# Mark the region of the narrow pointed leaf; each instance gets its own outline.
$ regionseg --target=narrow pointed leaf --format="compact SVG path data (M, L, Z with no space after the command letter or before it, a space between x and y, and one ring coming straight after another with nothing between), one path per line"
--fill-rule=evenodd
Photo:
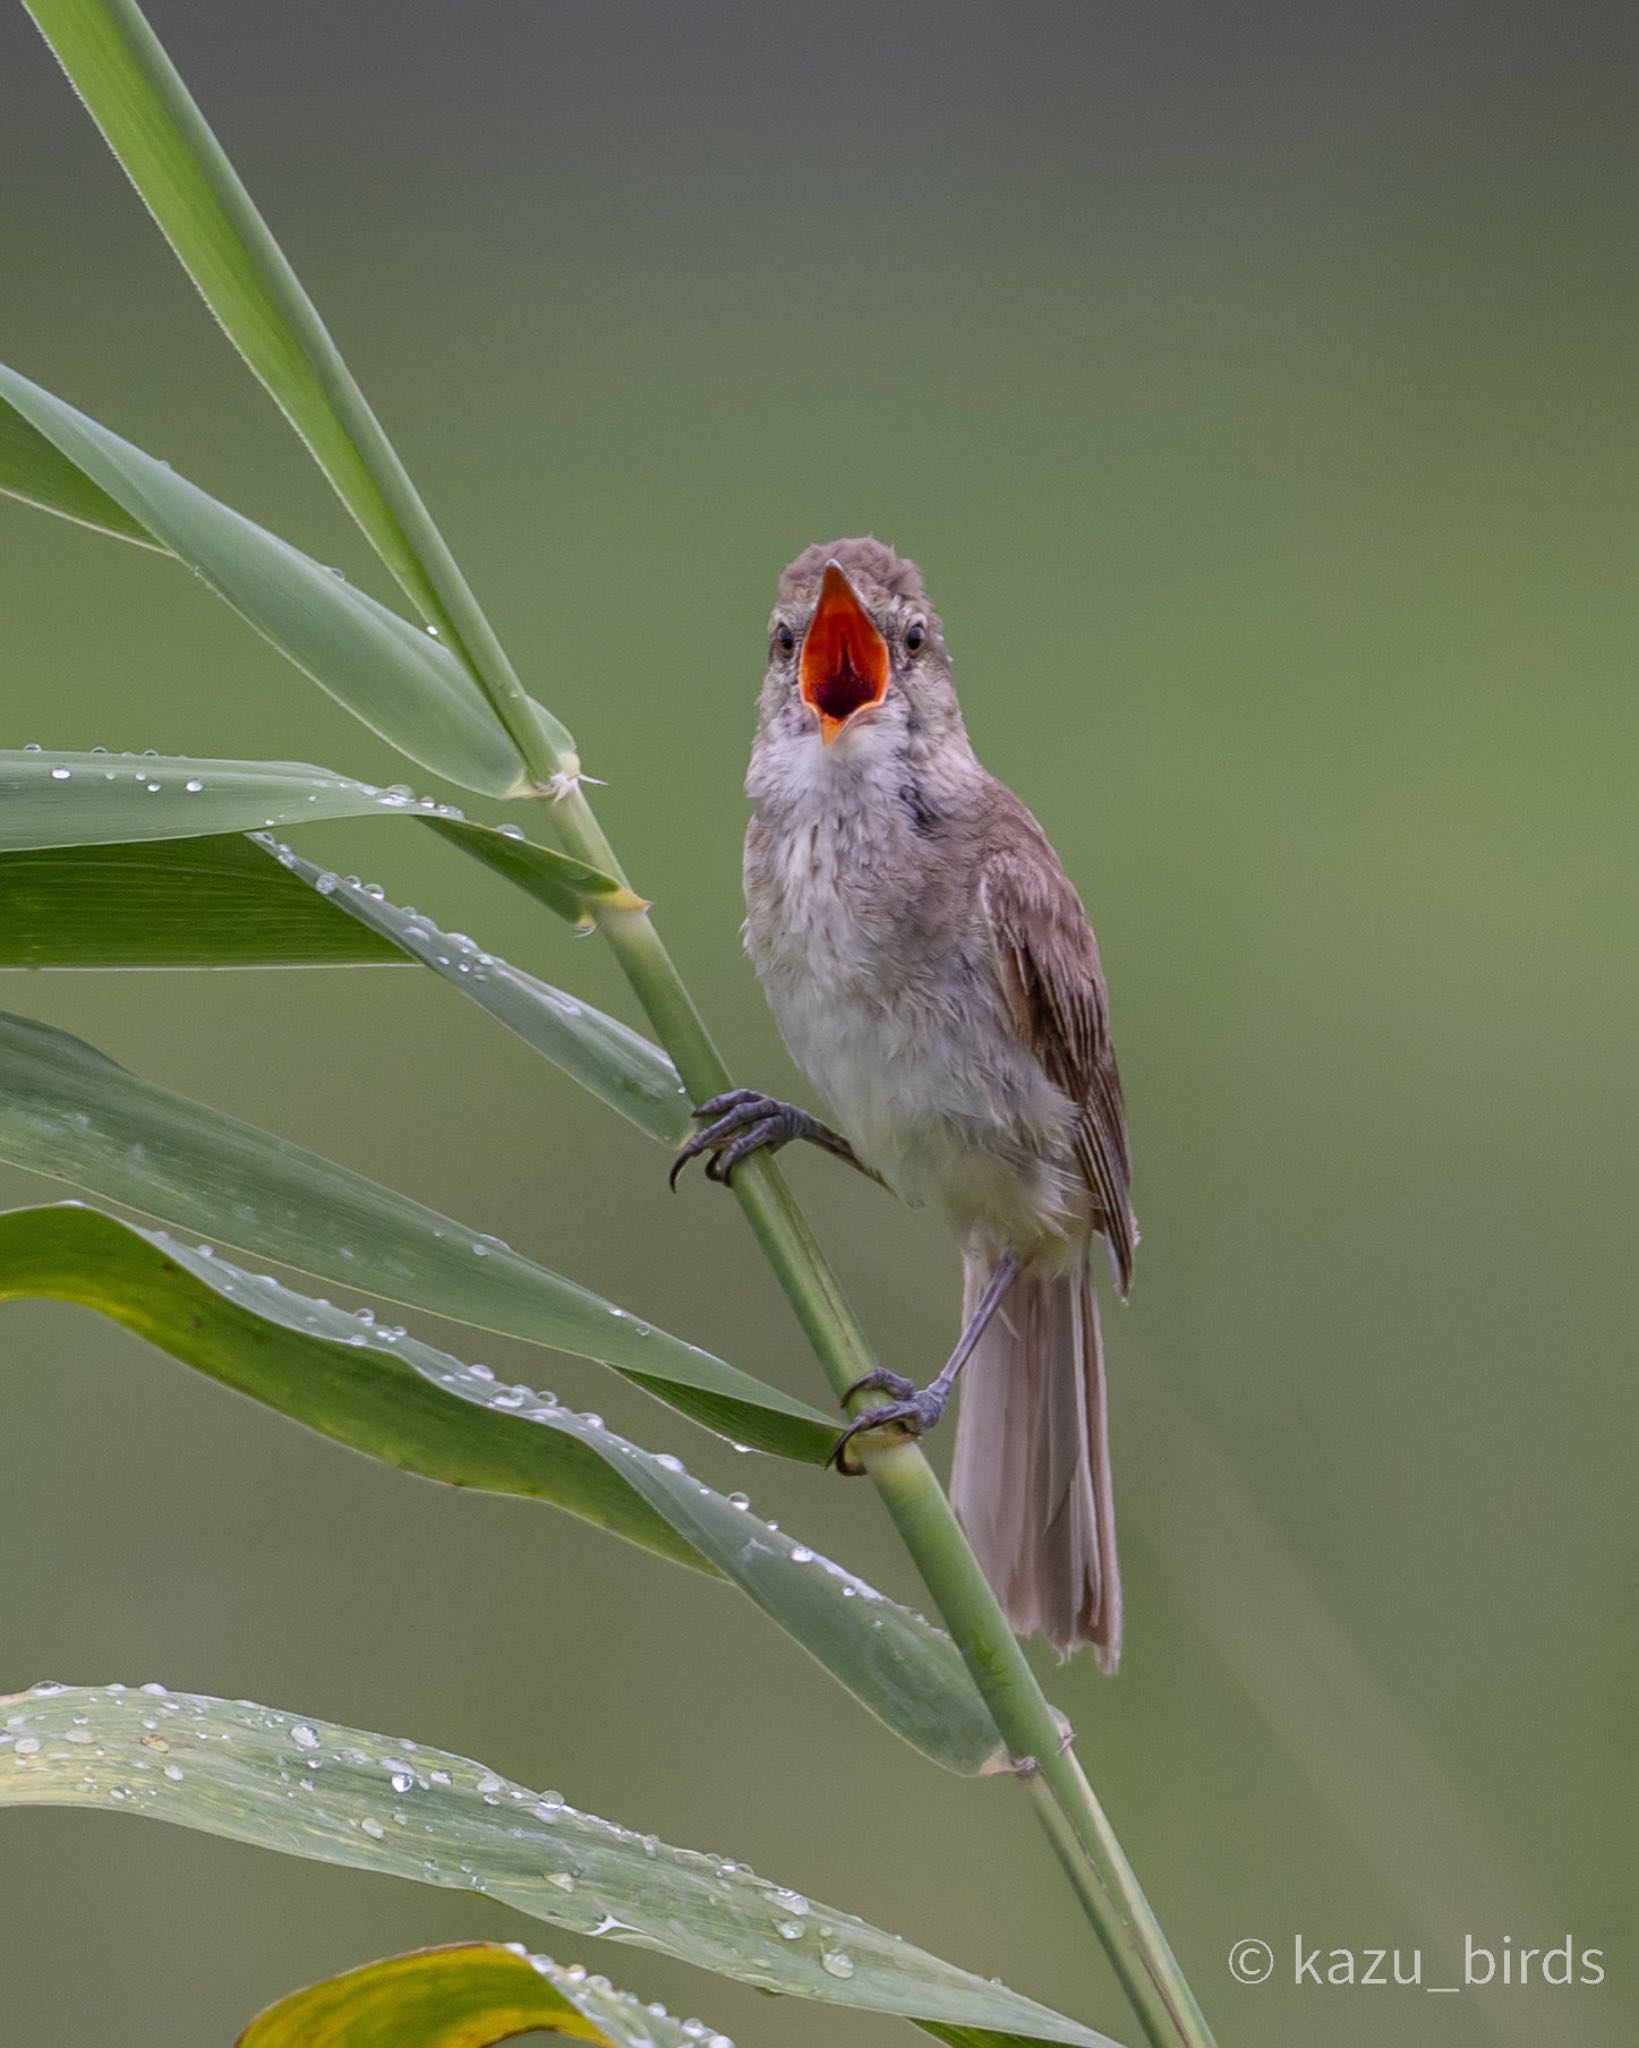
M733 1582L889 1727L945 1768L973 1775L999 1766L995 1728L949 1638L913 1612L754 1515L747 1506L704 1487L671 1456L653 1454L530 1387L500 1383L486 1367L467 1365L371 1314L356 1315L247 1272L207 1249L75 1203L0 1213L0 1298L50 1298L94 1308L218 1382L379 1461L449 1484L546 1500L661 1556Z
M448 981L602 1101L664 1144L675 1145L690 1128L689 1099L672 1063L656 1045L621 1022L484 951L464 935L443 932L421 913L402 910L354 878L339 877L264 837L266 848L280 868L324 894L326 900ZM507 847L517 844L492 831L486 836Z
M576 860L523 837L458 819L429 818L428 825L444 838L564 918L588 928L593 923L592 912L601 906L628 910L649 908L647 903L624 885Z
M565 1968L543 1955L530 1955L521 1944L466 1943L408 1953L376 1962L293 1992L259 2015L239 2038L235 2048L487 2048L521 2034L543 2033L605 2048L709 2048L727 2037L708 2035L610 1985L581 1967Z
M443 933L422 916L386 903L375 886L322 869L266 839L232 834L189 839L0 851L0 968L209 968L421 963L466 993L587 1089L662 1143L675 1144L689 1126L686 1097L674 1068L657 1046L619 1021L478 949L465 935ZM6 775L0 761L0 842L6 834Z
M51 749L35 745L0 751L0 855L13 850L161 840L288 827L334 819L380 815L410 816L447 834L498 871L522 875L531 895L580 928L590 927L600 906L634 908L640 901L620 882L581 861L525 840L512 829L465 820L459 810L397 786L385 789L308 764Z
M490 795L520 794L532 786L518 751L469 671L440 642L282 540L183 479L176 472L9 368L0 366L0 406L9 406L139 525L194 570L250 624L357 717L406 755L448 779Z
M314 307L135 0L25 0L34 19L149 210L230 339L286 415L423 620L440 628L454 652L481 667L496 701L505 704L509 729L558 764L574 765L574 739L558 721L526 697L413 484Z
M0 751L0 851L201 836L372 815L459 816L453 810L399 788L383 789L307 764L99 752L69 752L31 748Z
M486 1895L545 1922L645 1947L763 1989L1018 2040L1111 2048L1107 2037L844 1913L763 1881L744 1867L660 1843L528 1789L460 1756L254 1705L144 1689L40 1687L0 1702L0 1804L76 1807L144 1815L303 1857Z
M367 1293L606 1363L688 1415L747 1444L812 1462L825 1461L835 1427L807 1404L638 1319L505 1245L354 1171L281 1137L131 1075L80 1040L24 1018L0 1014L0 1158L246 1250Z
M165 552L162 544L9 404L0 399L0 492L62 517L119 538Z
M405 954L273 864L245 836L230 836L0 852L0 968L61 969L301 967L407 963Z

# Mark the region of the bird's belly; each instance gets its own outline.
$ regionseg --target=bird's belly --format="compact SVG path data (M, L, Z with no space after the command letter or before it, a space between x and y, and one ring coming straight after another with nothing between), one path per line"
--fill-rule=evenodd
M936 1204L964 1239L980 1236L1024 1250L1082 1233L1081 1186L1069 1146L1070 1106L999 1016L981 1014L989 1005L947 1000L880 985L839 989L808 979L768 991L786 1042L856 1149L906 1200Z

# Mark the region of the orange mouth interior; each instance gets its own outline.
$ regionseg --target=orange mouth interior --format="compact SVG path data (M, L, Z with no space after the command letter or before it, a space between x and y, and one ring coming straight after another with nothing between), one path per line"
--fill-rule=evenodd
M828 745L856 713L884 700L889 681L889 656L886 642L858 600L844 572L833 561L825 571L820 597L803 645L799 680L804 701L819 715L822 736Z

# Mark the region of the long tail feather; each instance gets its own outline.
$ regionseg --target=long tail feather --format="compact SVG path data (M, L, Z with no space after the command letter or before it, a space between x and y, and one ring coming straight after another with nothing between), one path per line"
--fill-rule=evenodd
M975 1552L1013 1627L1023 1635L1040 1629L1062 1654L1091 1643L1101 1669L1113 1672L1119 1660L1122 1614L1108 1435L1107 1395L1097 1302L1090 1272L1026 1273L1019 1278L965 1367L952 1475L952 1500ZM964 1314L970 1316L989 1278L985 1266L970 1259L964 1267Z

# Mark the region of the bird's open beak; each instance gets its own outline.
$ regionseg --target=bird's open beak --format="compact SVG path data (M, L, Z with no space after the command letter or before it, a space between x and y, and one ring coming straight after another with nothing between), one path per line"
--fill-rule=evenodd
M804 701L817 715L824 744L831 745L858 712L881 703L887 692L890 668L887 643L865 610L840 566L834 560L826 568L818 603L804 641L800 666L800 689Z

